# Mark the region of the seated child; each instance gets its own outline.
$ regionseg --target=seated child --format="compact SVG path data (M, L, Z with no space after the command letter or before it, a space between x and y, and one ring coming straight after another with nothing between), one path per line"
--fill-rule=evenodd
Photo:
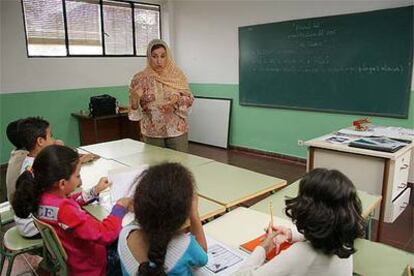
M182 165L175 163L165 163L151 167L139 177L134 197L134 209L136 221L122 229L118 243L118 251L120 258L123 275L192 275L191 267L198 267L203 266L208 262L206 240L198 213L198 197L194 190L194 180L191 173ZM185 234L182 230L188 218L190 222L190 235Z
M323 169L314 169L302 178L300 182L298 197L286 200L286 213L296 226L290 229L277 225L261 245L256 248L245 262L234 275L297 275L312 276L329 275L348 276L353 274L353 263L352 254L355 253L354 240L364 235L364 221L361 215L362 208L353 183L339 171ZM265 253L287 240L294 243L291 246L270 261L264 264Z
M59 145L52 145L43 149L36 158L33 164L32 171L26 171L18 178L15 195L12 203L14 210L19 217L26 217L33 213L41 220L51 225L55 230L68 256L67 262L70 275L106 275L106 259L107 251L106 246L114 242L117 238L121 229L122 219L127 211L127 207L133 201L125 198L119 200L106 219L100 222L81 209L81 207L85 202L80 193L70 195L80 184L80 165L78 153L70 148Z
M20 174L27 170L30 170L35 158L43 148L49 145L58 144L62 144L63 142L59 140L55 140L53 137L52 130L49 122L39 117L30 117L25 119L19 120L17 134L19 138L20 145L29 152L23 161L20 170ZM27 217L20 217L16 214L14 217L15 222L20 234L27 238L38 238L39 234L37 229L34 225L32 219ZM89 202L97 198L100 192L108 187L109 185L108 181L104 178L99 181L99 184L90 190L82 193L83 199L85 202Z
M16 180L20 174L20 169L21 171L22 164L28 153L23 147L19 139L18 131L19 127L20 120L16 120L8 124L6 131L7 138L8 138L15 148L11 151L6 173L6 185L8 202L12 200L15 189Z

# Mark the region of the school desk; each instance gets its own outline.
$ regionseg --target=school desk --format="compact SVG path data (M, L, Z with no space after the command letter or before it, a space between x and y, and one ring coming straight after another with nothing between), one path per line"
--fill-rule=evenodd
M199 197L198 207L200 219L203 220L207 220L225 212L225 208L221 205L206 199ZM86 211L99 220L103 220L109 213L109 211L98 204L91 204L83 207ZM130 212L128 216L123 221L123 226L129 223L135 218Z
M107 177L110 170L115 169L126 168L127 166L114 160L110 160L102 158L97 159L97 160L87 163L81 165L81 169L80 173L82 182L82 189L87 190L91 188L96 185L101 177Z
M203 164L199 166L191 168L195 178L199 195L208 199L216 202L229 208L246 201L282 187L286 185L286 180L280 179L237 167L214 161L209 163Z
M266 213L270 212L269 211L269 202L272 202L272 208L275 216L288 219L285 213L285 201L286 199L295 197L298 193L300 180L299 180L285 187L273 194L250 207L250 209ZM357 191L362 204L362 215L364 218L369 219L374 210L380 206L381 200L381 196L374 195L361 191ZM367 230L369 238L370 229L369 226ZM368 224L370 225L370 219Z
M238 248L241 244L263 234L263 228L269 224L270 219L269 215L255 210L239 207L208 223L203 226L206 234L217 240L234 248ZM408 264L412 264L414 260L414 255L382 244L361 239L357 239L355 245L357 252L354 256L354 271L365 276L372 276L370 275L381 276L402 275L404 270ZM274 223L287 226L291 225L290 221L274 216Z
M117 161L122 163L131 167L138 166L144 164L152 165L163 162L176 162L180 163L186 167L190 169L206 163L213 162L214 160L198 156L169 149L163 148L158 148L153 150L136 153L125 156L121 156L116 158Z
M132 139L127 138L125 139L118 140L107 142L101 143L85 146L81 146L80 149L100 156L106 159L116 159L119 157L147 151L155 150L160 148Z

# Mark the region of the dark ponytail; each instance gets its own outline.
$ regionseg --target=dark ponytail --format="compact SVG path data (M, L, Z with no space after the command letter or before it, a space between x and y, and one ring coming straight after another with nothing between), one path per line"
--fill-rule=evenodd
M15 193L11 203L16 215L21 218L26 218L32 213L36 214L38 210L40 198L43 193L51 189L55 183L62 179L68 180L75 170L79 160L78 153L69 147L57 145L52 145L44 148L35 159L31 171L26 171L21 174L17 180Z
M194 192L194 182L192 174L184 167L177 163L164 163L150 168L141 175L134 197L134 206L135 216L139 224L146 236L149 244L147 256L149 261L139 264L138 276L161 276L166 275L165 258L168 245L171 240L179 231L189 216Z
M151 233L148 233L148 239L149 243L148 256L149 261L140 264L139 266L138 275L164 276L166 274L164 265L166 252L169 241L170 241L175 233L155 232Z

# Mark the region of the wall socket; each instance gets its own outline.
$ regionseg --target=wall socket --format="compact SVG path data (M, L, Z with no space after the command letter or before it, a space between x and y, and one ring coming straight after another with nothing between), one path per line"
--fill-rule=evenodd
M303 146L304 145L304 141L299 139L298 141L297 139L297 145L299 146Z

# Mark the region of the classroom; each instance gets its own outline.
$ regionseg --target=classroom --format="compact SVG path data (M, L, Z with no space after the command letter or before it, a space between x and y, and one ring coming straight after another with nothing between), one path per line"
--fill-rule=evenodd
M267 0L144 0L2 0L0 4L0 168L0 212L7 201L6 180L7 163L14 147L5 134L10 121L41 115L53 128L53 136L83 153L100 155L99 159L81 171L83 185L108 175L108 170L145 164L154 165L162 161L180 162L194 174L198 187L200 215L209 245L212 237L230 250L261 233L269 217L269 204L273 206L276 222L290 219L284 214L285 198L297 196L299 182L306 172L319 167L338 169L354 182L362 203L362 216L369 221L366 239L360 239L354 258L354 274L359 275L411 275L407 265L414 266L414 142L414 95L412 23L410 35L398 29L387 33L386 26L398 26L397 22L384 19L387 11L396 10L412 21L413 0ZM227 118L219 118L211 114L194 114L196 107L188 116L211 117L212 126L228 119L225 131L225 146L218 146L191 139L191 123L188 154L146 145L134 122L127 120L126 112L122 120L129 128L126 135L109 124L101 124L99 131L104 139L98 140L96 120L82 129L81 121L88 117L90 97L107 94L115 98L120 107L128 107L130 82L135 74L147 67L146 48L152 38L161 39L167 43L176 64L185 75L191 92L199 104L204 99L231 100ZM339 141L344 134L355 134L354 126L366 123L365 117L380 135L404 140L401 149L391 152L350 147ZM288 29L283 22L294 22L297 27L292 39L307 41L302 35L310 28L322 28L318 24L334 24L333 28L323 27L327 34L323 39L315 38L315 43L295 47L295 60L278 45L278 35L267 35L267 31L282 32ZM106 5L120 8L109 18L120 25L150 13L153 22L136 23L117 36L117 28L101 33L107 26L97 19L87 15L93 5L103 19L106 13L98 8ZM50 24L74 21L72 25L52 30L46 29L39 35L54 39L29 38L29 17L41 21L28 7L35 9L41 5L52 15L41 19ZM289 82L289 66L300 63L301 58L319 65L313 72L316 76L303 81ZM353 51L366 42L349 39L361 29L361 37L376 29L383 29L361 51L367 57L355 58ZM11 275L29 274L34 275L27 263L36 264L36 258L16 258ZM238 231L237 222L243 219L246 224L260 223L260 227L249 234L232 237L228 233ZM340 33L342 26L351 32L337 35L345 40L344 46L331 51L329 34ZM72 27L81 30L73 40L87 47L70 48L71 38L64 35ZM91 206L85 209L94 217L103 219L109 213ZM373 252L391 259L382 266L376 267L378 261L369 257ZM11 225L4 223L4 217L1 221L2 252L4 252L3 236ZM397 49L386 39L409 41ZM311 88L297 97L289 88ZM281 90L287 87L287 94L273 95L271 87ZM145 32L150 39L128 34L139 31ZM335 62L344 67L327 70L330 62ZM229 275L230 271L210 274L204 271L199 275ZM95 139L81 135L85 131L94 131ZM264 184L254 191L249 181ZM207 122L203 127L207 134L214 136ZM321 47L323 55L316 56L313 47ZM368 83L375 90L369 92L361 83ZM370 58L382 53L378 64ZM303 72L295 71L298 75L310 73L304 64ZM361 65L348 65L348 61L361 61ZM338 94L332 96L326 87L333 88ZM132 54L116 53L117 49L124 49ZM279 40L281 44L289 40L286 35ZM58 43L57 48L48 47L48 43ZM263 46L262 50L250 50L258 45ZM90 24L83 29L75 24ZM240 181L240 186L225 185ZM390 270L378 271L390 264ZM87 34L91 29L100 35ZM121 136L109 137L118 131ZM103 49L102 40L108 41ZM257 64L266 70L256 69ZM274 72L285 71L280 76ZM133 5L135 12L129 13ZM348 101L351 96L358 99Z

